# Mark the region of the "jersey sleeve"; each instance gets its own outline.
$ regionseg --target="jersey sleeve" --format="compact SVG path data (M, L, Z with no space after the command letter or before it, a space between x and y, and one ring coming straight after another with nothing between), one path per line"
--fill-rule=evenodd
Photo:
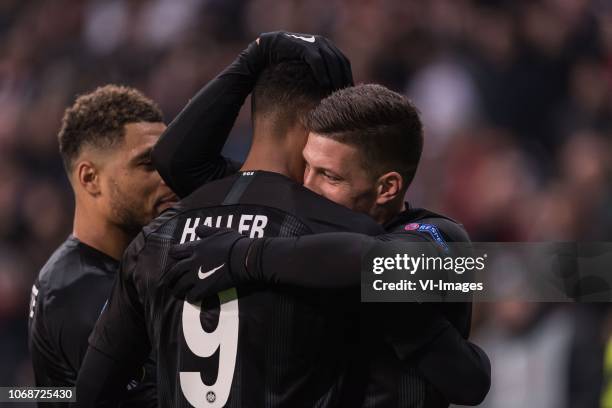
M491 367L489 359L484 351L475 344L462 337L456 328L450 326L445 330L433 341L428 344L419 354L417 365L419 369L423 374L437 389L441 391L451 403L462 405L477 405L482 402L490 389L491 379Z
M227 68L198 92L170 124L153 149L152 160L161 176L169 187L180 197L185 197L204 183L224 177L238 171L240 164L222 156L221 152L242 105L254 86L260 69L246 58L251 48L257 46L254 42Z
M76 382L76 375L82 362L87 349L87 339L91 332L95 316L93 320L88 308L73 308L74 303L69 295L57 296L49 296L44 286L39 283L32 288L32 306L30 314L30 347L37 385L42 386L74 386ZM67 315L71 316L71 320L65 320Z
M260 240L255 240L248 255L246 269L251 276L248 280L266 282L270 284L290 285L307 288L340 288L360 285L360 263L361 255L378 242L376 238L361 234L345 232L308 235L292 238L267 238ZM334 256L325 256L332 253Z
M76 402L70 406L77 407L118 407L123 400L126 393L126 389L125 385L130 377L130 372L126 370L126 364L115 360L107 355L90 346L89 347L79 373L78 379L76 385Z
M140 367L145 361L150 352L151 347L146 326L143 306L139 299L134 280L134 276L138 266L138 254L133 254L130 246L125 254L112 290L111 295L104 308L89 338L89 345L117 361L136 361Z
M361 258L376 246L384 242L393 241L400 237L405 242L428 243L427 238L418 234L385 234L374 237L356 233L344 232L308 235L292 238L267 238L255 241L248 254L246 271L249 275L246 281L262 281L272 284L292 285L307 288L328 289L352 287L358 287L361 283ZM406 251L415 250L407 246ZM420 251L415 256L421 255Z
M115 406L116 402L125 395L126 386L130 378L133 378L145 362L151 351L151 346L145 323L144 309L139 299L134 280L134 276L138 267L138 254L133 243L126 251L110 296L89 338L89 347L79 372L76 388L77 396L77 406Z
M51 315L61 312L56 309L49 307L47 311L49 318L47 321L53 322L59 326L51 329L56 339L59 354L65 357L67 363L71 368L73 373L77 373L85 355L87 348L87 339L91 332L92 326L92 322L91 318L81 311L74 311L73 318L69 321L65 321L66 311L57 316ZM75 386L76 378L73 374L70 378L66 377L71 386Z
M151 358L151 344L146 325L141 287L137 285L147 268L143 263L146 242L144 233L140 233L125 251L111 288L105 292L110 292L110 296L104 305L89 337L89 344L80 367L76 384L78 406L110 406L149 407L156 406L157 402L155 365Z
M29 324L29 347L33 365L36 386L73 386L76 380L75 371L71 367L79 367L74 365L79 355L87 349L86 341L84 346L75 341L76 337L62 338L58 336L61 328L54 324L56 320L50 318L53 314L47 307L45 288L38 281L32 288ZM67 348L68 354L63 352L67 345L74 348ZM79 339L87 338L88 333Z

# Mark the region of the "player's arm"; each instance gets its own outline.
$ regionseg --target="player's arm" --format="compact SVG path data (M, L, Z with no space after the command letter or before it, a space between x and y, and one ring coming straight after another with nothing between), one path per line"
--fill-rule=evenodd
M361 283L361 263L364 256L383 242L405 243L402 250L417 257L424 253L435 256L442 254L444 242L439 243L423 233L403 231L374 237L352 233L338 233L320 234L291 238L274 238L253 240L250 244L250 239L236 241L229 259L229 276L236 276L249 282L265 282L269 284L284 284L315 288L329 288L358 287ZM483 350L463 337L457 329L440 313L415 309L420 308L433 309L431 304L398 303L377 305L371 310L407 316L405 324L396 326L397 320L393 319L393 326L386 330L386 341L394 347L399 359L411 365L417 355L417 365L424 377L432 384L453 404L476 405L482 402L490 388L490 362ZM202 235L208 231L203 227ZM223 242L216 241L217 246Z
M352 85L352 76L348 59L328 40L320 36L312 36L313 42L303 40L304 35L296 35L284 32L264 33L240 54L235 61L197 93L170 124L154 148L152 158L157 170L168 185L179 197L184 197L206 182L223 177L238 170L239 165L221 155L221 151L243 103L253 88L260 73L269 65L290 60L302 61L310 66L316 78L322 85L337 89Z
M129 366L123 361L118 361L113 358L90 346L86 354L83 365L80 370L76 388L76 402L70 405L76 407L117 407L124 397L126 389L126 385L130 379L132 371L128 371L136 366Z
M439 254L439 248L423 234L408 231L374 237L353 233L328 233L289 238L273 238L249 239L232 230L219 230L203 226L196 231L202 240L175 246L170 253L179 260L169 271L163 283L169 285L177 296L195 301L231 287L255 283L282 284L310 288L330 289L352 287L359 287L361 280L361 257L383 241L429 244L432 254ZM490 366L488 358L480 349L462 337L443 315L417 312L416 315L429 317L415 322L415 312L408 309L421 306L407 303L397 303L398 315L405 314L411 317L411 323L390 331L387 340L394 348L400 359L409 362L426 346L438 355L433 356L428 352L419 361L419 366L427 379L453 403L478 404L488 391L490 383ZM419 252L414 256L420 256L425 246L419 245L414 247L406 246L407 251L418 248ZM206 271L205 278L199 277L197 271Z
M253 239L247 238L232 230L221 230L200 225L196 231L201 239L172 247L170 254L177 262L168 270L161 283L169 287L177 297L191 301L197 301L231 287L260 283L275 285L286 285L316 289L337 289L360 286L361 282L361 264L363 256L377 246L387 241L395 240L395 234L385 234L374 237L352 232L340 232L326 233L287 238L271 238ZM407 232L401 236L404 242L421 245L405 246L402 250L409 254L414 251L414 256L420 256L425 252L436 257L439 253L436 244L430 241L425 234ZM224 265L212 274L204 274L219 265ZM195 272L200 268L206 278L199 277Z
M451 325L436 338L424 346L418 353L417 366L421 372L436 388L442 392L451 403L462 405L478 405L484 400L490 388L491 380L491 367L489 359L484 351L475 344L463 338L457 329Z
M236 60L215 78L198 91L195 95L169 125L153 149L152 160L159 173L169 187L180 197L184 197L206 182L221 178L238 170L239 166L221 155L221 151L244 101L253 88L262 67L258 53L258 45L254 42L238 56Z
M378 238L356 233L328 233L289 238L273 238L251 239L229 229L222 230L202 226L195 230L201 239L172 247L170 255L177 261L166 273L161 284L170 288L177 297L191 301L198 301L228 288L259 283L288 285L306 288L335 289L360 286L360 278L361 256L380 241Z
M130 246L125 255L110 297L89 339L89 347L82 364L76 384L77 402L75 406L81 407L100 406L116 406L117 402L123 398L128 381L138 373L150 353L151 347L145 324L143 307L139 300L132 276L137 264L131 264Z

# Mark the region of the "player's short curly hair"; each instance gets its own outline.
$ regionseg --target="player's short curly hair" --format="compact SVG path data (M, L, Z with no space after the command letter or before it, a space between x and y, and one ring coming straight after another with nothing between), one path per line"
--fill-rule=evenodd
M268 67L261 73L254 87L252 95L252 115L255 121L261 115L274 113L277 121L282 121L286 124L291 125L298 123L303 124L306 114L332 91L320 85L317 81L309 66L305 63L300 61L285 61Z
M69 174L75 161L85 145L104 149L113 147L123 140L125 124L143 122L163 122L163 116L159 107L151 100L134 88L115 85L107 85L98 88L91 92L79 96L73 105L66 109L62 121L62 125L58 135L59 149L66 169Z
M420 159L423 147L423 126L417 109L407 98L380 85L372 84L365 84L339 90L321 101L319 105L308 114L306 124L310 131L322 136L330 138L342 143L353 145L361 152L364 166L375 178L389 171L396 171L403 177L405 189L412 182Z

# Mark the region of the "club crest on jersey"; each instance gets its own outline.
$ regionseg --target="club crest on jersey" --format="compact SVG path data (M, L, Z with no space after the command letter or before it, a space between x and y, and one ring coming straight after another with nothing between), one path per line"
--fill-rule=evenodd
M447 244L439 230L438 227L432 224L427 224L411 223L404 226L404 230L409 231L414 231L426 233L431 236L436 243L446 251L449 249Z
M216 399L216 394L212 391L208 391L206 395L206 400L210 403L214 403Z

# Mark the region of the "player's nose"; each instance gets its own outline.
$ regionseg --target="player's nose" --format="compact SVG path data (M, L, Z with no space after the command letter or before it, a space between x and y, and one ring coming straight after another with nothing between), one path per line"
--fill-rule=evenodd
M320 194L319 190L320 190L317 185L316 178L313 172L306 172L304 176L304 187L305 187L315 192Z
M158 176L158 181L161 189L169 189L168 185L166 183L159 173L157 171L156 173L157 178Z
M308 166L304 169L303 184L305 187L309 187L307 186L312 183L312 172L310 171Z

